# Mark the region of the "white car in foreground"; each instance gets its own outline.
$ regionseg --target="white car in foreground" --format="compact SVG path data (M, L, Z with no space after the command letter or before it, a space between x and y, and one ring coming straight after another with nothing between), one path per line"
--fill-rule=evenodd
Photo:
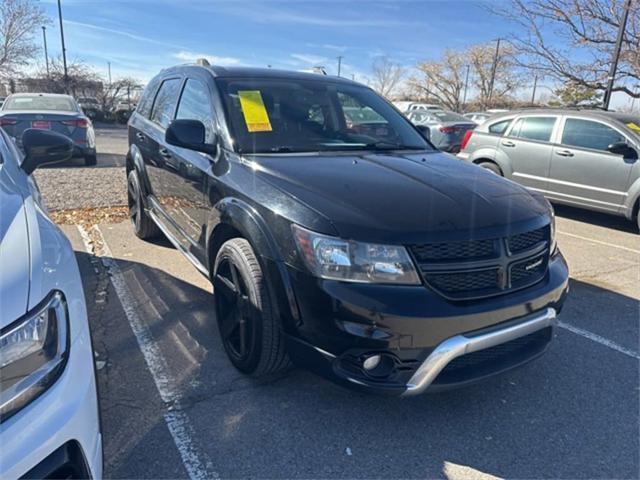
M30 174L37 166L65 160L71 156L73 144L64 136L48 131L26 130L23 135L24 159L7 135L0 128L0 478L100 478L102 474L102 441L100 428L93 354L84 295L77 262L69 241L43 210L38 189Z

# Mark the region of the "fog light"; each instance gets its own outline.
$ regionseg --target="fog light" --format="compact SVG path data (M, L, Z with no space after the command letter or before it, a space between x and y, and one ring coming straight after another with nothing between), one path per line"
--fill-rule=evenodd
M381 356L379 355L373 355L364 360L363 364L363 368L368 371L370 371L376 368L379 364L381 360Z

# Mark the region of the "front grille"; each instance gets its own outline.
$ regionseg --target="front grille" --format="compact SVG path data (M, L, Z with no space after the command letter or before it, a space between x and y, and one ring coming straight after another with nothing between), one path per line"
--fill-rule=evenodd
M541 228L532 231L519 234L508 237L508 245L510 253L517 253L531 248L544 241L545 239L545 232L546 228Z
M543 279L548 268L549 226L501 238L451 242L425 243L409 246L410 250L418 265L425 283L445 297L454 300L471 300L497 295L531 285Z
M487 270L455 273L433 273L428 275L430 284L439 290L446 292L474 291L494 288L497 283L499 272L497 268Z
M413 252L418 261L424 262L459 259L480 259L490 257L495 254L495 240L481 240L479 241L469 241L442 243L430 243L412 246Z

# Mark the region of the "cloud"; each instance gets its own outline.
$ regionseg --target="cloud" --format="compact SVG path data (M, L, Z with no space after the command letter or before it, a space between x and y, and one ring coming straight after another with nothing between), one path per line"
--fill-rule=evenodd
M178 48L185 48L185 47L178 45L135 34L126 31L110 28L88 23L69 20L64 20L65 24L98 31L126 37L138 41L145 42L167 47Z
M295 59L301 62L313 65L320 65L328 60L326 59L328 58L319 56L307 54L291 54L290 56Z
M240 59L233 57L227 57L214 55L205 53L201 53L184 50L177 52L172 54L172 57L183 61L192 63L201 58L206 58L211 64L223 66L227 66L238 65L241 63Z

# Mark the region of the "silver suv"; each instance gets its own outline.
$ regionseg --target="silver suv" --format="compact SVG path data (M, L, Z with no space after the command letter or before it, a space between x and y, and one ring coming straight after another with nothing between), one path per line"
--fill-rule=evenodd
M640 195L640 117L620 113L590 110L562 110L538 109L515 112L509 112L491 119L465 135L458 157L486 168L498 174L544 194L549 199L556 202L624 216L637 221L640 229L639 201Z

